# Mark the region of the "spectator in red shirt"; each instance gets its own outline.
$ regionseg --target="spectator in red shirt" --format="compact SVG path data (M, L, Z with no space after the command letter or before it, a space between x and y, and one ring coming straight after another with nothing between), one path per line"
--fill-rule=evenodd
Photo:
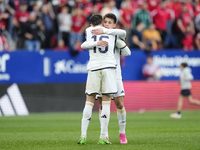
M25 34L22 29L24 28L25 24L28 20L29 16L29 12L27 11L28 7L27 3L25 2L27 1L24 1L20 3L20 10L16 12L16 13L13 19L13 22L16 33L17 39L17 48L23 49L24 47L24 43L25 39L24 34Z
M89 0L83 0L82 4L83 2L83 12L86 17L87 17L92 13L93 3Z
M132 0L131 5L132 3L132 7L136 9L140 9L143 5L145 2L146 4L146 0L136 0L138 1ZM147 6L148 8L148 3Z
M20 5L20 10L16 12L15 16L14 17L13 24L14 24L16 28L20 28L23 27L24 23L26 23L28 20L29 16L29 12L27 11L28 5L27 6L26 2L22 2Z
M156 9L151 12L152 17L154 22L156 26L156 29L160 32L162 39L162 41L165 41L165 39L167 31L166 32L167 28L167 21L171 19L171 17L166 8L166 2L164 1L162 1Z
M72 17L72 26L71 31L70 42L70 46L73 46L76 40L78 40L82 42L83 40L83 34L87 24L86 23L86 19L84 15L83 14L83 10L79 7L74 10L74 15Z
M10 15L6 12L0 12L0 30L6 30L7 28L7 23L9 16Z
M194 10L192 5L192 1L190 0L186 0L185 4L189 13L192 18L194 17Z
M200 4L199 0L194 0L194 7L193 5L194 11L194 16L196 17L200 12Z
M173 10L175 15L175 19L176 19L180 16L181 12L181 2L180 4L179 0L173 0L173 1L168 3L167 5L167 9L168 8Z
M121 28L125 29L126 30L130 30L132 26L131 23L131 19L134 12L134 10L131 6L131 2L129 1L124 1L123 7L119 10L120 16L119 20Z
M173 32L175 37L176 35L176 41L178 48L182 48L182 40L185 36L186 30L186 26L189 25L191 29L191 32L194 34L195 33L193 20L192 19L187 9L187 7L185 3L182 3L182 10L181 14L175 22L173 28Z
M103 5L101 1L102 0L93 0L93 6L96 6L98 8L98 12L100 12L103 6Z
M0 30L6 30L4 31L8 30L8 23L11 11L12 11L12 8L9 6L8 1L2 0L0 0Z
M191 28L191 30L194 34L195 33L194 26L194 24L192 18L189 13L187 7L187 5L186 4L182 4L182 12L178 19L177 20L177 25L180 31L184 33L186 32L186 27L188 24Z
M171 6L172 6L173 2L170 0L165 0L166 4L166 10L170 16L170 18L167 22L167 30L166 30L167 32L164 43L164 47L167 48L176 48L177 46L176 40L176 36L174 34L172 30L173 29L173 25L175 21L175 13Z
M131 38L132 23L131 20L132 22L132 17L134 13L134 9L131 4L131 1L129 0L127 0L123 2L122 5L123 6L125 6L119 10L120 15L119 20L120 29L121 28L125 29L127 33L127 39ZM127 42L128 44L128 41Z
M160 0L147 0L148 8L148 9L150 12L156 9L158 6L160 2Z
M190 25L187 25L186 28L185 36L182 40L183 48L183 50L188 51L192 51L194 49L193 42L193 33Z
M20 11L20 0L15 0L11 1L11 2L14 7L15 11Z

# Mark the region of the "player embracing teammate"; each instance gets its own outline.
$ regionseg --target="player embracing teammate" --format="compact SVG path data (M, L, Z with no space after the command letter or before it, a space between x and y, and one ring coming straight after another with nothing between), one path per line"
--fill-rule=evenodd
M81 125L81 138L78 142L78 144L86 144L86 139L88 126L92 115L92 111L94 104L96 94L102 94L102 98L100 100L100 104L103 104L100 108L100 116L101 130L100 137L98 143L101 144L111 144L108 138L108 126L110 115L110 109L111 97L114 96L115 102L117 109L117 114L119 122L120 131L120 143L126 144L127 142L125 133L126 119L126 112L123 103L124 92L121 74L120 61L120 53L126 56L130 55L130 51L124 42L126 34L125 30L117 29L113 29L116 25L117 18L114 14L109 13L105 15L103 23L104 27L101 26L102 20L102 16L98 14L93 14L90 19L91 27L86 29L86 42L83 43L81 47L84 49L88 49L89 51L90 58L87 69L88 70L88 74L86 86L86 101L85 106L83 111L83 115Z

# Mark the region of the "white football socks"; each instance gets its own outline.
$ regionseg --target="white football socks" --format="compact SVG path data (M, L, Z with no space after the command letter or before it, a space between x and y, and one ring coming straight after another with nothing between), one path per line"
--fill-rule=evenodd
M100 126L101 128L101 114L102 110L100 108L99 111L99 116ZM106 137L109 138L108 132L108 128L107 126L106 133Z
M100 138L104 139L106 138L106 134L108 134L108 127L110 115L110 103L112 102L108 101L102 101L102 109L100 121L101 125L101 131Z
M125 108L121 109L117 109L117 116L119 123L119 134L120 134L124 133L125 135L126 121L126 113Z
M87 135L87 131L89 124L89 123L91 119L93 106L94 106L94 103L90 102L86 102L83 112L82 122L81 127L81 138L88 136Z

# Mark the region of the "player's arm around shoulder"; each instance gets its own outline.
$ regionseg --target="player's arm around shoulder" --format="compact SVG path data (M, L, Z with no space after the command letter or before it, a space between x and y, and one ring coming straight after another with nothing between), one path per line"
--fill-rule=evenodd
M84 49L89 49L95 46L96 46L97 42L95 41L96 42L92 41L91 40L92 35L91 32L91 27L88 27L85 31L85 33L86 37L85 35L86 41L81 44L81 48Z
M126 36L126 31L122 29L110 29L104 28L104 34L114 35L118 35L119 37L120 38L124 40L125 40Z
M94 41L96 42L92 41L86 41L81 44L81 48L84 49L88 49L88 50L93 48L97 46L105 47L109 44L108 43L107 41L101 41L103 40L99 41Z
M98 41L93 42L95 41L86 41L82 43L81 46L82 49L88 49L88 50L98 45L97 44Z
M120 38L124 40L125 40L126 36L126 31L122 29L109 29L102 27L103 28L99 28L93 29L91 33L94 35L106 34L111 35L118 35L119 37Z
M84 49L91 49L95 47L96 46L100 46L104 47L108 45L108 42L106 41L100 40L102 41L93 41L92 38L93 36L91 32L91 28L89 28L91 27L87 28L85 32L86 34L86 41L81 44L81 48Z
M125 56L130 56L131 55L131 51L124 41L122 39L118 38L117 37L116 45L116 49L117 47L120 51L120 55Z

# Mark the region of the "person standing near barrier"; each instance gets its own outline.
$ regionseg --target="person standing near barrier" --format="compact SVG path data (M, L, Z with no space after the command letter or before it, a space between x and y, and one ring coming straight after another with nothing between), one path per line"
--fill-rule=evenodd
M160 68L160 67L153 63L153 58L150 54L146 59L147 63L143 66L142 71L144 75L145 76L147 81L159 81L162 76L162 72Z
M182 110L184 97L186 97L189 103L193 104L198 105L200 106L200 101L196 99L193 99L192 95L191 94L191 80L193 80L193 76L191 72L191 69L189 68L187 63L182 63L180 66L181 72L179 82L181 85L181 91L178 101L177 112L170 115L171 118L180 119L181 117L181 112Z

